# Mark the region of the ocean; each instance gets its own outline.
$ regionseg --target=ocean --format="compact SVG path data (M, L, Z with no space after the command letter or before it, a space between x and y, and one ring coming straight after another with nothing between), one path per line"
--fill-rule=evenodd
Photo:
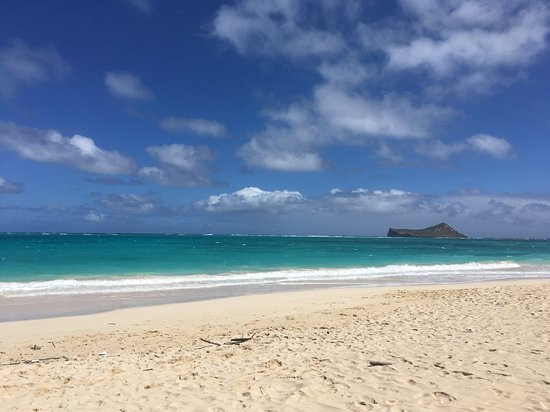
M0 298L91 295L95 294L124 296L133 293L157 293L176 292L182 296L197 290L218 290L217 297L227 290L234 294L330 286L370 286L459 283L463 282L550 277L550 240L452 239L390 238L317 236L184 235L168 234L124 234L6 233L0 235Z

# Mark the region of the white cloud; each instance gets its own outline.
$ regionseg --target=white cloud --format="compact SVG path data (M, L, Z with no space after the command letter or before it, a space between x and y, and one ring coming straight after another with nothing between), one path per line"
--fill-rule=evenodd
M436 106L431 104L415 105L405 98L394 95L386 95L379 99L347 91L332 85L322 85L315 90L315 107L320 116L334 129L360 136L403 138L421 138L428 137L437 124L452 116L453 110Z
M164 129L176 132L187 132L191 131L200 135L206 135L216 137L220 137L226 135L226 130L224 125L216 121L212 120L197 118L187 118L171 116L161 120L160 125Z
M393 151L391 147L384 143L381 143L378 147L377 151L376 152L377 157L384 160L384 161L395 164L401 163L404 159L403 156Z
M355 144L378 139L422 139L428 137L437 124L443 123L453 115L453 110L429 104L415 105L405 98L389 95L379 99L351 92L335 84L326 84L315 88L313 99L292 105L283 110L266 112L268 123L264 130L254 135L252 139L240 148L238 153L248 166L258 166L269 170L290 171L316 171L325 168L319 151L324 148L337 143Z
M214 157L210 149L206 146L195 146L180 144L171 144L169 145L149 147L145 150L158 162L160 167L145 167L139 170L139 175L152 179L163 185L192 187L193 186L211 185L213 183L210 177L211 170L207 163L212 161Z
M525 205L521 207L520 213L526 213L530 215L534 215L539 216L546 219L550 218L550 202L544 203L539 201L535 201Z
M547 37L550 30L550 6L541 0L497 0L490 2L479 0L400 0L401 12L380 20L366 19L361 10L371 7L370 2L343 1L279 0L268 2L238 0L233 5L220 7L213 22L213 35L232 45L242 54L284 58L316 72L321 82L312 87L311 94L297 99L286 108L270 112L263 129L253 134L252 139L237 151L247 165L280 171L310 171L323 169L325 163L321 154L328 146L340 144L361 144L371 140L377 142L380 156L389 155L384 139L407 139L411 141L409 148L414 150L418 144L414 139L424 139L437 145L431 156L441 160L470 149L495 157L507 157L505 145L492 143L471 139L454 144L435 140L434 136L459 112L450 107L452 94L470 98L495 91L514 80L547 49Z
M85 216L84 219L93 222L98 222L103 221L106 215L103 213L98 212L90 210Z
M359 211L363 213L380 213L384 214L405 213L409 211L419 200L419 196L413 193L397 189L385 190L371 190L361 188L350 191L333 190L322 199L322 206L341 213L352 211Z
M194 204L194 210L209 213L215 212L219 214L237 212L241 212L245 219L251 219L264 213L283 218L285 222L294 222L298 226L293 229L314 233L337 222L336 233L344 233L341 228L346 227L353 233L359 233L369 227L375 227L379 230L387 230L388 226L404 225L404 227L419 228L444 221L451 223L455 222L468 234L480 233L478 225L482 222L484 227L492 227L486 231L504 235L524 230L526 225L532 225L536 222L547 225L547 220L550 215L550 197L546 195L529 194L521 195L493 194L476 191L442 194L417 193L399 189L375 190L360 188L349 190L335 188L327 193L315 198L307 198L299 192L286 190L267 191L254 187L248 187L231 193L225 193L211 196ZM271 229L276 228L276 223L272 223Z
M309 12L316 10L320 11L319 19L327 20L325 12L342 10L342 7L334 7L333 2L327 1L320 2L277 0L262 2L251 0L240 0L233 6L222 6L218 11L213 23L213 34L219 38L229 42L241 53L247 53L271 55L281 55L294 59L309 57L335 56L347 48L341 34L306 24L306 17Z
M0 177L0 193L13 194L20 193L24 190L22 184L16 182L12 182L7 180L2 177Z
M484 134L476 134L464 140L449 144L443 142L439 140L433 140L421 143L416 148L417 152L421 154L437 160L446 160L452 156L467 151L472 151L481 153L495 158L502 159L512 157L513 153L512 146L506 139L496 137Z
M485 153L497 158L505 158L511 156L512 151L512 147L510 143L506 140L502 138L498 138L490 135L482 134L477 134L466 139L466 143L474 150L483 153Z
M513 26L504 32L496 32L477 30L459 31L448 34L444 40L437 40L427 37L417 38L407 45L398 45L389 47L388 51L390 60L389 64L391 68L407 69L424 66L432 71L436 76L450 76L465 65L473 68L517 66L527 65L535 55L541 52L545 45L545 37L548 32L544 19L534 11L523 16L517 26Z
M128 180L124 180L116 177L88 177L84 179L88 182L98 184L116 186L129 186L142 185L143 183L142 181L136 178L132 178Z
M150 100L154 98L153 93L147 88L143 84L141 80L137 75L127 72L107 72L104 81L108 89L114 96L123 98L139 100Z
M422 142L416 146L416 151L423 155L439 161L447 160L452 156L458 154L462 152L466 149L466 145L462 142L455 143L449 144L445 143L440 140L430 140L428 141Z
M324 165L319 153L319 148L326 144L327 136L324 125L320 122L315 122L316 118L307 103L295 104L285 109L268 111L264 113L269 122L264 130L254 135L252 139L238 150L238 155L250 166L258 166L269 170L286 171L314 171L323 169Z
M32 47L19 38L8 43L8 45L0 49L0 96L7 98L14 95L20 85L25 84L29 85L43 82L53 79L62 79L71 71L70 67L53 46L41 47Z
M229 212L259 210L270 210L284 208L304 202L306 199L300 192L284 190L266 191L256 187L247 187L229 194L212 195L205 200L195 203L195 208L210 212Z
M465 93L465 88L471 92L484 91L500 78L503 70L511 70L528 66L547 46L546 38L550 30L550 11L547 5L537 0L511 1L498 0L491 3L473 0L459 2L454 0L436 1L402 0L403 6L417 18L419 33L411 36L405 41L385 44L381 47L388 54L390 68L401 70L424 68L440 80L450 79L448 83L459 84L462 89L448 85L453 91Z
M290 144L286 145L286 139L284 135L278 134L272 137L266 134L270 132L265 132L253 138L239 149L238 155L244 159L246 164L250 166L257 166L268 170L283 171L316 171L324 169L323 162L318 152L305 147L298 150Z
M41 130L17 125L11 122L0 122L0 145L18 153L20 157L40 162L64 164L88 172L104 174L131 174L135 169L135 165L132 159L124 156L115 150L110 151L98 147L92 139L77 134L72 137L66 137L54 130Z
M116 212L121 212L139 214L149 214L157 210L161 202L146 196L134 194L130 193L131 194L109 194L100 199L100 204Z
M154 4L157 0L122 0L126 3L132 6L140 12L146 14L147 14L151 13L154 9Z
M332 61L324 61L316 67L319 73L327 83L350 87L352 86L359 85L370 78L374 78L376 75L374 66L369 66L361 64L355 57L348 57L340 60Z

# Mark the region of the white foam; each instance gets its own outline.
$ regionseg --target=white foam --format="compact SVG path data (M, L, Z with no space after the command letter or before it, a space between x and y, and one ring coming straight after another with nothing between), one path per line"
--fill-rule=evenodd
M391 265L379 267L296 269L258 272L188 275L160 275L93 278L70 278L45 281L17 282L0 282L0 295L7 297L23 297L57 295L104 294L142 292L156 292L229 286L272 285L343 284L358 283L368 285L425 283L441 283L525 277L550 277L550 266L520 265L515 262L505 261L501 262L428 265Z

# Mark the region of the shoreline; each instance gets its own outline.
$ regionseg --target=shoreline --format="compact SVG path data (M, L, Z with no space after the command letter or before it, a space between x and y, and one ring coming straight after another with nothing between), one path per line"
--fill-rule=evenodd
M60 316L13 320L1 322L0 339L15 330L23 331L27 326L31 329L42 324L54 327L53 333L56 326L65 325L74 321L79 325L83 323L89 325L95 323L99 324L106 319L117 319L123 322L131 318L133 322L142 322L151 317L176 317L182 313L186 313L186 319L196 321L201 314L206 312L215 316L221 316L229 306L239 308L239 315L246 316L247 306L257 306L262 310L268 310L279 314L280 309L275 309L279 301L284 302L290 301L295 304L300 301L317 300L320 304L336 296L353 298L366 296L373 297L400 291L410 292L448 290L473 289L512 286L529 286L550 285L550 279L542 278L535 279L513 279L489 281L445 284L401 285L387 286L359 287L331 287L309 288L301 290L279 291L272 291L265 293L255 293L179 302L171 302L147 305L130 306L97 312ZM308 305L301 304L299 308L303 309ZM252 319L255 314L249 314ZM79 326L76 330L82 330ZM189 313L193 314L190 319Z
M98 314L127 309L189 303L193 302L214 301L221 299L260 295L266 295L325 290L367 289L424 288L478 285L506 282L541 281L550 281L550 277L504 277L493 280L461 281L451 280L443 283L425 282L394 284L355 282L330 284L321 282L316 283L289 285L279 284L257 285L237 285L205 288L142 292L112 293L96 293L76 295L52 295L21 297L6 297L0 296L0 325L9 322L71 317Z
M215 409L310 410L344 409L349 410L472 410L533 411L550 409L550 351L550 279L536 279L447 285L330 289L250 295L213 300L124 309L88 315L1 323L0 331L0 375L4 383L2 397L4 410L64 408L70 410L106 409L195 410ZM240 345L226 345L232 338L251 338Z

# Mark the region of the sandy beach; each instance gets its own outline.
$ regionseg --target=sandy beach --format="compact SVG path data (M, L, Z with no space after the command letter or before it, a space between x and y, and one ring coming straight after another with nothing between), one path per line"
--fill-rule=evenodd
M550 411L550 282L538 280L450 286L334 289L246 296L206 301L127 309L83 316L0 323L0 400L3 410L43 411L56 409L122 411L147 410L332 410L415 411L438 410L483 411ZM239 344L229 344L232 338L252 338Z

